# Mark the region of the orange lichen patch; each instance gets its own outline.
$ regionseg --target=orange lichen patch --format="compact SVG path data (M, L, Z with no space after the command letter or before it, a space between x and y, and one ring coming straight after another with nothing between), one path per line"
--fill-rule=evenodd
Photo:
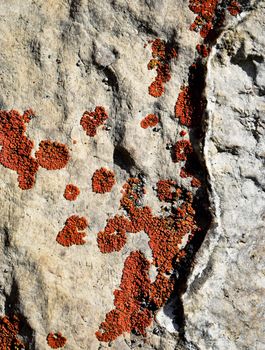
M196 30L200 29L200 35L204 38L206 38L210 31L213 27L213 22L215 18L215 15L219 1L220 0L190 0L189 2L189 6L190 10L196 14L198 14L197 15L194 21L190 27L190 30Z
M35 181L35 175L38 169L38 163L31 155L34 143L25 136L26 126L25 124L29 122L34 115L32 110L25 111L23 115L14 110L8 111L0 111L0 145L3 147L0 151L0 163L5 167L17 172L19 187L24 190L32 188Z
M181 193L182 195L182 190L177 186L177 182L172 180L161 180L157 182L157 196L161 202L162 201L170 202L180 197Z
M157 75L155 79L150 85L148 89L151 96L155 97L159 97L163 94L164 90L164 84L171 79L170 68L169 64L172 58L175 58L177 55L176 49L170 47L162 39L156 38L152 43L152 58L149 62L147 66L148 70L156 69Z
M191 177L192 177L192 175L186 168L182 167L180 171L180 177L184 178Z
M141 124L140 122L141 127L145 129L149 127L153 127L157 125L159 121L158 115L157 117L155 114L148 114L141 122Z
M155 282L151 283L150 294L150 301L157 307L155 308L159 308L167 301L174 289L174 281L169 279L165 275L160 272L157 276Z
M227 9L232 16L234 16L238 15L241 11L241 5L236 1L234 1L232 0L227 8Z
M110 252L120 249L126 242L126 232L136 233L144 230L149 237L149 245L152 251L153 260L152 264L156 266L158 273L155 281L151 284L148 277L142 276L149 267L149 262L138 252L133 252L125 262L120 290L114 292L115 299L114 304L116 308L107 314L105 321L100 325L101 330L95 334L100 341L109 341L114 339L124 332L136 331L145 335L145 328L150 325L152 315L148 307L151 306L157 308L163 305L170 295L174 287L174 281L169 279L163 274L172 272L174 264L181 255L179 247L184 236L189 239L199 230L195 218L195 212L193 208L193 198L191 193L176 188L176 194L172 195L168 193L168 185L176 185L175 181L166 180L166 194L161 190L161 196L171 200L178 199L180 204L168 217L153 216L150 208L140 206L145 190L142 181L138 178L130 178L122 188L121 208L126 211L129 220L124 217L115 216L113 219L109 219L104 231L98 233L98 244L102 252ZM162 188L165 183L161 182Z
M70 201L72 201L76 200L78 196L80 193L80 191L78 187L72 184L68 184L65 189L64 194L64 198Z
M126 232L132 231L131 222L123 216L116 215L115 217L108 220L106 225L104 231L98 233L97 241L99 249L103 253L109 253L115 251L120 251L126 243Z
M67 339L61 335L63 334L59 333L61 332L55 333L50 332L47 336L47 343L51 348L56 349L64 347L67 341Z
M86 132L87 136L93 137L96 135L97 129L101 124L102 126L107 119L108 119L108 115L105 109L101 106L97 106L94 112L91 112L85 111L80 121L80 124Z
M59 232L56 238L56 241L63 246L68 247L72 245L81 245L85 244L84 238L86 235L86 233L82 231L84 230L88 227L88 223L86 219L87 218L76 216L77 215L72 215L66 220L64 228Z
M175 107L175 115L179 120L180 124L184 125L188 127L193 127L199 125L205 108L206 102L205 97L201 94L204 88L205 80L204 82L205 69L205 65L201 63L200 58L190 66L189 71L189 84L186 86L182 86Z
M180 131L180 136L183 137L187 134L187 132L183 130Z
M180 119L180 123L183 125L187 126L191 126L192 122L193 109L193 105L191 99L191 92L189 87L187 86L183 86L178 96L178 98L175 107L175 116Z
M194 177L193 177L191 182L191 186L194 187L200 187L201 186L201 182L198 178Z
M174 162L185 161L187 160L187 155L192 153L193 151L192 145L191 144L189 140L180 140L174 145L173 150L173 160Z
M103 167L95 171L92 177L92 186L93 192L99 193L103 193L110 192L116 181L115 180L115 176L113 172Z
M196 47L197 52L204 58L208 57L210 50L205 44L197 44Z
M64 168L67 164L69 159L70 158L69 153L67 146L58 142L54 141L46 140L42 140L39 145L39 149L35 154L37 160L40 166L46 169L51 170L56 170Z
M18 350L22 349L21 350L25 348L25 346L17 337L17 336L19 332L20 325L18 324L20 323L18 317L14 316L10 317L5 316L0 318L0 350L11 350L15 349Z
M154 97L160 97L164 92L164 87L162 81L159 79L155 78L155 81L151 83L148 89L149 89L149 94Z
M141 252L137 251L131 253L129 257L125 261L120 287L120 289L114 291L114 304L116 308L107 314L104 322L101 323L100 330L95 333L99 341L109 342L113 340L125 332L129 332L133 330L141 334L145 335L145 330L151 323L152 319L150 310L142 309L142 303L149 297L150 281L148 274L150 264Z

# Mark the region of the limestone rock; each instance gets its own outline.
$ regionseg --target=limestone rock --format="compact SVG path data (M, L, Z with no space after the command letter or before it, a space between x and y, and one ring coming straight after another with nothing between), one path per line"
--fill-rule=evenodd
M264 265L262 260L264 221L264 37L264 3L242 1L244 11L236 17L228 15L217 40L210 43L213 48L207 63L205 95L207 106L202 124L184 138L192 141L202 183L201 191L191 185L191 175L185 178L179 176L183 163L172 161L172 148L183 129L190 131L175 116L175 105L182 86L188 84L189 69L199 56L195 46L201 39L199 34L188 29L195 18L187 0L98 1L94 0L2 0L0 6L1 47L0 62L1 110L17 110L21 113L31 107L36 115L27 125L26 136L34 142L33 157L42 139L64 143L70 151L70 162L62 169L52 171L39 167L33 189L23 190L18 187L17 173L1 165L0 186L2 209L0 220L0 316L18 314L23 324L18 336L29 350L48 350L47 335L51 332L61 332L67 339L65 350L92 350L110 348L114 350L141 349L173 350L204 349L263 349L265 345L263 324L264 312ZM200 205L198 222L202 225L202 239L209 224L211 214L214 219L202 245L188 242L189 234L184 237L178 249L186 248L187 263L171 269L170 276L177 281L175 290L167 305L156 310L146 336L126 332L112 342L99 342L95 334L108 312L114 309L114 290L119 289L125 261L132 252L140 250L151 264L154 257L147 232L127 233L127 244L118 252L103 254L97 245L97 234L104 229L107 220L117 214L126 215L120 207L121 189L129 177L138 177L145 186L146 192L139 206L149 206L156 217L169 217L170 205L158 201L156 188L158 180L171 179L192 192ZM156 75L155 69L148 70L147 65L152 56L150 40L160 38L177 50L177 57L169 62L171 79L164 84L165 93L156 99L147 92ZM66 219L74 214L88 219L84 245L62 246L56 242L57 234L63 229ZM109 116L104 126L98 127L95 137L88 137L80 124L82 114L94 111L96 106L104 106ZM111 191L101 194L92 191L92 176L101 166L113 170L116 182ZM76 201L67 201L63 196L66 185L71 183L79 187L80 193ZM158 115L160 121L157 127L144 129L140 126L141 120L150 113ZM153 264L148 272L151 282L155 281L159 268ZM141 311L147 307L142 297Z

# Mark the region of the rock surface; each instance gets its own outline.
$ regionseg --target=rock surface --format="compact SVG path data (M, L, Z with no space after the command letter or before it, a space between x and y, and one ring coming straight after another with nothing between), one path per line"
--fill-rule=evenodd
M264 237L265 189L264 184L265 126L264 75L264 39L258 34L265 29L262 20L264 13L264 4L260 4L258 8L245 17L235 28L228 28L219 39L215 50L209 59L206 94L208 103L207 107L208 119L205 147L205 155L209 176L213 208L215 212L215 227L207 233L207 237L197 256L196 266L188 280L188 289L183 298L186 318L186 337L200 349L265 349L264 324L264 294L265 290Z
M187 84L189 68L198 56L195 45L200 41L199 34L188 30L195 17L186 0L138 1L36 0L3 0L0 5L1 50L0 57L1 109L24 111L32 107L36 115L27 125L26 136L35 142L33 155L42 140L50 139L67 145L71 158L66 168L52 171L42 168L38 170L34 188L22 191L17 182L17 173L1 165L0 184L2 207L0 222L1 236L0 315L19 314L23 325L19 334L28 349L49 350L46 338L49 332L60 332L68 339L64 349L81 350L110 348L115 350L138 349L230 349L265 349L264 328L264 250L265 187L264 180L264 93L265 89L264 64L264 3L257 1L247 5L242 13L235 17L229 15L208 59L205 92L207 106L204 118L205 129L195 142L196 153L201 153L201 163L206 165L202 179L208 176L207 187L209 194L213 223L196 255L184 276L184 285L172 297L169 304L157 312L146 336L126 333L110 343L99 342L95 335L106 314L114 308L113 291L119 288L125 261L132 251L140 250L151 263L152 255L147 234L143 231L137 234L127 233L127 243L121 251L102 255L97 244L97 233L104 229L107 219L120 212L121 189L130 176L143 176L146 189L144 204L150 206L155 215L164 215L154 189L159 179L172 179L196 193L197 189L190 187L190 179L178 176L182 165L172 161L169 145L175 144L183 127L173 113L182 84ZM155 71L146 69L152 55L149 41L159 38L178 48L178 57L170 62L171 80L165 83L165 92L159 99L149 95L147 89L156 76ZM56 242L57 235L71 215L85 216L89 222L84 245L62 246ZM96 106L104 106L109 116L105 127L99 127L94 137L88 137L79 122L85 111L94 111ZM111 191L101 194L93 192L91 179L95 171L102 166L114 171L116 182ZM63 196L65 188L69 182L79 187L80 193L76 201L67 201ZM139 124L149 112L159 116L160 121L157 127L144 129ZM150 280L154 280L157 272L155 267L149 271ZM171 274L183 273L176 268Z

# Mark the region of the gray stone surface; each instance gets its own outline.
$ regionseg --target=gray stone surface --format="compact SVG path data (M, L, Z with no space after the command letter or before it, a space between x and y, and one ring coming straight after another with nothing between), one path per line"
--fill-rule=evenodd
M17 174L1 166L0 179L1 212L0 223L1 234L0 259L0 315L18 307L25 317L33 335L30 349L49 350L45 337L51 331L61 331L67 338L66 350L92 350L110 348L114 350L140 349L261 350L265 349L264 328L264 230L265 208L264 158L265 154L264 131L264 94L265 90L264 45L264 3L253 2L253 10L229 21L211 54L208 64L206 95L208 102L204 154L209 175L209 192L215 221L197 255L193 270L187 281L187 289L183 296L183 305L186 325L184 341L179 335L173 321L165 320L161 309L145 340L126 334L111 344L100 344L95 336L98 326L113 307L113 290L119 286L124 262L131 251L141 248L149 259L151 255L146 234L129 235L126 247L120 253L102 254L97 247L96 234L103 229L107 218L116 214L119 208L120 190L129 175L115 160L113 155L117 146L127 149L135 164L129 169L131 174L145 173L147 178L146 204L151 206L154 212L160 213L160 206L151 187L161 178L176 178L181 166L172 162L166 144L174 142L180 128L174 116L174 106L182 83L187 78L188 68L194 59L198 34L188 30L195 16L188 8L188 0L113 1L79 0L2 0L0 6L0 22L1 40L0 65L1 109L23 111L31 107L38 115L29 123L27 134L37 145L42 139L50 138L67 144L72 157L66 169L51 172L41 168L38 172L34 189L22 192L17 185ZM144 43L157 37L177 43L179 48L178 60L172 64L172 79L165 85L165 93L158 101L148 94L148 86L156 74L145 67L151 57L150 45L144 49ZM58 245L55 240L67 217L73 214L84 215L90 220L85 245L66 249ZM98 105L104 106L109 114L109 130L100 129L94 139L89 139L79 125L84 110L93 110ZM111 193L100 195L91 192L91 177L95 170L103 166L114 170L117 182ZM156 113L160 116L162 129L158 133L140 128L140 121L147 113ZM77 202L67 202L63 197L65 185L72 182L82 190ZM160 325L162 331L157 334L152 330Z
M264 37L260 36L264 29L264 8L262 3L257 9L247 16L234 28L227 29L219 39L216 48L209 59L207 80L208 120L204 153L209 174L209 180L215 217L214 227L208 232L206 239L197 256L194 270L188 281L188 290L183 297L186 319L186 338L200 349L255 349L260 350L265 348L264 325L265 263L264 265L265 197L264 177L265 123L264 114L265 110L264 89Z

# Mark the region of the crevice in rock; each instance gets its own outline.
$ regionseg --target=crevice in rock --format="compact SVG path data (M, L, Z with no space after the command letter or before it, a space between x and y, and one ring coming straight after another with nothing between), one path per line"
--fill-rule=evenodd
M194 111L193 116L197 121L191 132L190 138L195 152L189 156L186 164L187 170L195 174L199 174L202 178L202 187L197 190L194 201L194 208L196 212L196 218L198 225L201 229L200 233L195 234L191 241L185 247L186 256L175 267L175 275L176 281L175 288L164 308L166 314L168 306L168 316L174 313L173 324L178 332L179 337L178 344L181 349L199 349L196 344L192 344L187 341L185 333L186 322L185 317L185 311L182 299L183 294L187 291L188 281L195 263L196 254L199 250L213 222L213 216L210 201L211 185L209 181L209 176L204 156L202 152L205 142L207 115L206 111L207 105L207 101L205 96L205 92L207 72L207 64L201 57L194 62L199 68L193 72L193 78L189 80L189 87L191 87L191 99ZM216 26L204 42L212 49L216 43L218 38L224 30L223 22L219 23L218 16L223 15L223 7L224 9L227 1L223 0L216 13ZM196 106L200 101L205 101L201 110ZM236 153L236 148L233 148L230 152ZM208 269L211 269L211 265L209 265Z
M124 170L130 174L133 167L135 167L135 162L133 158L131 156L127 149L120 145L117 145L114 149L113 157L114 163L115 164L119 166L120 168Z

